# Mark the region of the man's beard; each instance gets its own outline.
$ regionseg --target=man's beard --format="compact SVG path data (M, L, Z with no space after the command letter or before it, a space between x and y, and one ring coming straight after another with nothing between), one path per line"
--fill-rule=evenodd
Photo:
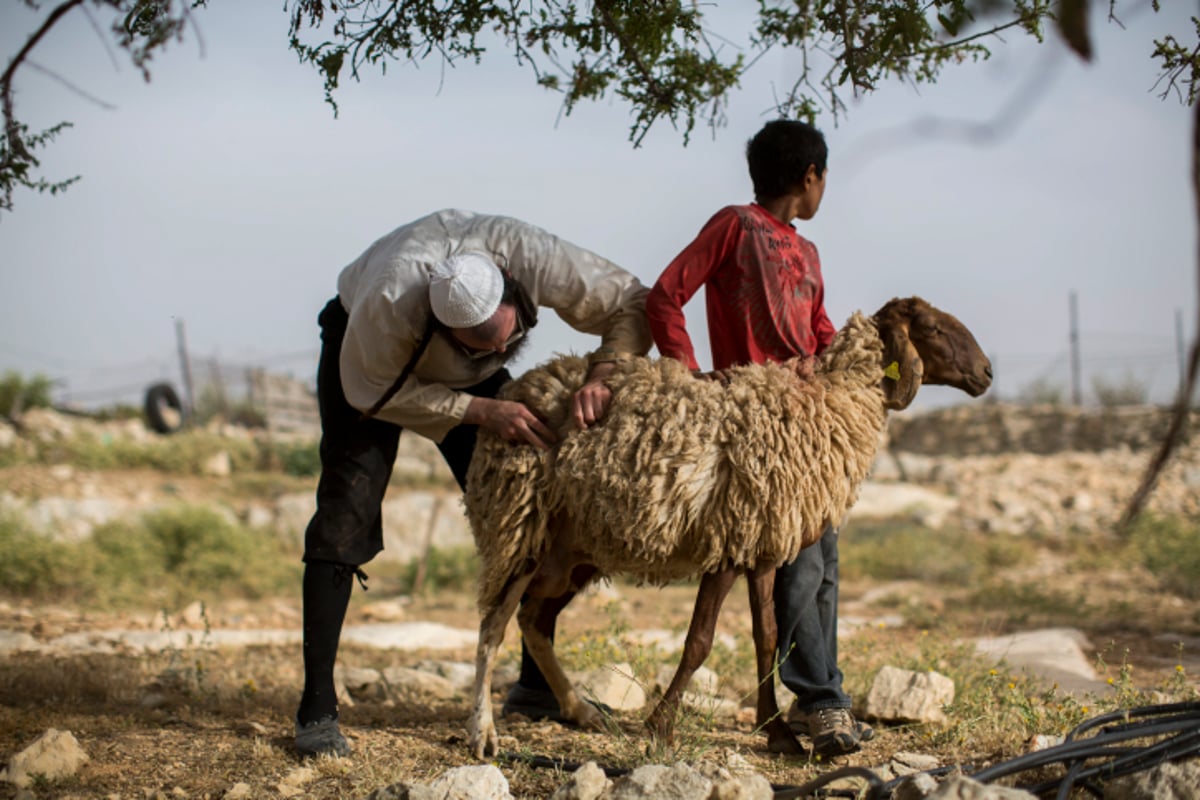
M501 362L506 364L518 358L525 349L531 338L532 330L527 330L525 334L521 338L511 345L507 347L503 353L496 353L496 356L500 358Z

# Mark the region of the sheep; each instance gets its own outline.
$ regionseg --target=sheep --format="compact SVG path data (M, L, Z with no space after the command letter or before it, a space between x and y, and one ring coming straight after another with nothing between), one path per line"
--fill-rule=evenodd
M491 671L508 621L516 611L525 643L552 688L565 717L586 728L601 729L603 715L580 697L559 665L547 632L577 591L599 578L621 574L655 585L701 576L695 608L677 674L646 723L652 732L669 740L682 691L711 648L717 613L737 574L747 575L759 686L757 716L773 752L804 754L804 749L779 714L772 681L777 636L772 599L774 572L847 514L873 461L890 410L908 407L921 383L951 385L977 397L991 384L991 365L967 328L952 316L916 297L890 300L871 319L856 311L819 359L799 358L780 364L742 366L728 370L728 383L699 380L678 360L631 358L608 382L614 394L604 420L583 431L575 430L569 413L571 393L583 382L587 369L584 358L561 355L507 385L503 396L526 403L560 436L550 452L508 442L482 431L469 471L464 501L480 559L478 606L481 618L468 746L479 759L495 755L499 744L491 706Z

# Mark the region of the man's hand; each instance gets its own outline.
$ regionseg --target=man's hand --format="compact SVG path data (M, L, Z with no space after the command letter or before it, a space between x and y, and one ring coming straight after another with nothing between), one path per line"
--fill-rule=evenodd
M616 371L616 363L602 362L593 365L589 371L587 380L573 396L573 415L577 428L583 430L601 419L606 412L612 396L612 391L603 381Z
M519 402L476 397L472 400L462 421L468 424L477 424L495 433L505 440L528 443L547 451L556 440L555 434L526 406Z

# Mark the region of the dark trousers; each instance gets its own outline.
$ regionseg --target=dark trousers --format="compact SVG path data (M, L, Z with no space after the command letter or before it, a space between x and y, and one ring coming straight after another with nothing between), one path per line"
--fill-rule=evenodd
M849 708L852 700L842 689L843 675L837 664L838 543L838 531L830 527L819 542L802 550L795 560L780 567L776 574L774 597L778 636L781 682L796 694L798 707L807 712L825 708Z
M355 573L383 549L382 505L396 457L401 427L376 419L367 419L346 401L340 376L340 351L349 316L336 297L319 314L322 342L317 379L317 392L322 429L320 451L322 470L317 489L317 509L305 532L305 572L303 584L305 687L297 717L304 724L337 714L333 673L340 636ZM453 428L437 446L461 488L465 488L466 476L476 442L478 426L462 425ZM476 396L494 397L512 377L503 369L481 383L463 390ZM522 683L544 686L544 680L533 664L534 675L525 676L532 659L523 654Z
M340 377L340 352L348 317L337 297L321 311L322 345L317 378L317 392L322 429L320 448L322 470L317 489L317 510L306 531L304 560L338 563L357 567L369 561L383 549L381 507L395 461L401 427L376 419L367 419L346 401ZM466 475L476 443L478 426L462 425L453 428L437 446L461 488L465 489ZM480 384L461 390L473 395L492 398L512 377L504 368Z

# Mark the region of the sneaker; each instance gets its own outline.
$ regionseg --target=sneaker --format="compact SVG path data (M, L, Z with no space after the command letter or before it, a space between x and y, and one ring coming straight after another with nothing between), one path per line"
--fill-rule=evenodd
M324 754L339 756L346 756L350 754L351 748L347 740L341 733L336 716L325 716L314 722L302 724L296 719L295 748L302 756L314 756Z
M786 714L786 720L793 732L799 735L808 735L808 720L809 714L800 710L794 703ZM856 730L860 743L874 739L875 732L872 726L862 720L854 719Z
M837 756L857 750L863 738L859 731L864 728L869 732L868 737L873 737L874 733L870 727L857 722L847 708L824 708L808 712L789 713L788 723L795 732L807 734L811 738L814 753L825 756Z
M563 716L557 700L552 691L528 689L517 682L510 690L501 709L501 716L519 714L528 718L532 721L550 720L562 724L574 724ZM588 701L606 716L611 716L612 708L602 703Z

